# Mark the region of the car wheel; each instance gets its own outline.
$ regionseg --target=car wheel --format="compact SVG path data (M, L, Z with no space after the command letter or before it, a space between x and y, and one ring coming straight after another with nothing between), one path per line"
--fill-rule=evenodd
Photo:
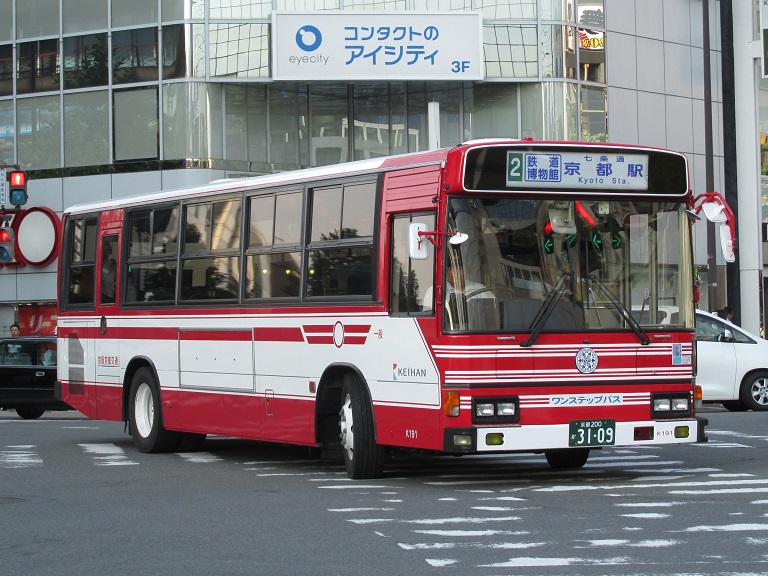
M589 457L590 449L581 448L577 449L572 449L550 450L545 451L545 456L549 465L555 469L572 469L584 467Z
M768 372L764 371L757 371L746 376L742 382L740 389L740 400L750 409L757 411L763 411L768 410Z
M352 479L368 479L381 477L383 468L383 460L384 448L376 443L374 418L372 405L362 391L362 387L353 375L349 374L344 376L341 395L342 403L339 413L340 438L347 475Z
M21 408L17 408L16 411L19 416L24 419L38 419L44 414L45 410L33 408L27 408L25 409Z
M137 370L132 381L129 396L129 413L130 431L136 445L141 452L150 453L169 452L175 449L180 442L180 433L167 431L162 424L162 417L159 387L151 370L145 367Z
M721 403L725 409L729 411L740 412L747 411L748 407L744 403L739 400L733 401L724 401Z

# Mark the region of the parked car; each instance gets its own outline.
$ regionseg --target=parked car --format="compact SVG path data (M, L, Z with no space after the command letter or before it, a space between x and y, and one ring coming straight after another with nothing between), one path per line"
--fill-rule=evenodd
M0 339L0 409L15 409L19 416L26 419L37 419L47 410L67 410L71 409L67 404L57 399L54 394L54 386L57 377L56 358L57 342L55 337L16 337Z
M768 341L761 338L712 314L697 309L696 315L697 376L696 383L702 387L703 402L720 402L726 409L734 411L753 410L768 410Z

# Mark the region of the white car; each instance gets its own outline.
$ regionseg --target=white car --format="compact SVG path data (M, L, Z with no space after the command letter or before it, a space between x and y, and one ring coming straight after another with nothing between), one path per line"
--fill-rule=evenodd
M696 383L702 387L703 402L720 402L726 409L735 411L748 410L768 410L768 342L717 316L697 309L696 317L697 374Z

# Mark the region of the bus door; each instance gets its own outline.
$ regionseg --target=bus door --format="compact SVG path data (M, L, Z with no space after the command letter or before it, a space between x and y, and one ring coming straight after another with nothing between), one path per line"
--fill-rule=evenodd
M119 279L120 241L120 232L118 228L100 229L97 258L96 309L98 324L95 333L95 346L96 378L100 385L100 392L98 396L99 410L99 417L103 419L117 415L119 420L122 395L122 381L119 350L119 342L120 330L118 310L120 283Z

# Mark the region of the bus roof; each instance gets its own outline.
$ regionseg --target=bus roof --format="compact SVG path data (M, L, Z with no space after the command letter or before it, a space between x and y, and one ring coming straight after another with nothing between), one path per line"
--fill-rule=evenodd
M318 167L300 169L250 177L218 179L207 184L147 193L116 199L104 200L74 205L65 209L64 214L84 213L130 207L149 202L159 202L193 198L198 195L211 192L232 193L259 187L286 185L352 175L374 174L388 168L401 168L414 167L445 162L452 153L465 154L469 149L485 147L510 146L544 148L586 148L599 147L605 149L615 148L664 152L681 156L687 161L684 155L673 151L652 147L599 142L536 141L532 139L489 138L468 141L453 147L348 162Z
M348 162L332 165L294 170L250 177L218 179L206 184L141 194L133 196L74 205L65 209L64 213L82 213L128 207L141 203L191 198L197 195L215 191L224 192L235 192L253 188L303 182L309 180L327 179L358 174L367 174L374 173L390 167L402 167L432 164L442 162L446 159L449 148Z

